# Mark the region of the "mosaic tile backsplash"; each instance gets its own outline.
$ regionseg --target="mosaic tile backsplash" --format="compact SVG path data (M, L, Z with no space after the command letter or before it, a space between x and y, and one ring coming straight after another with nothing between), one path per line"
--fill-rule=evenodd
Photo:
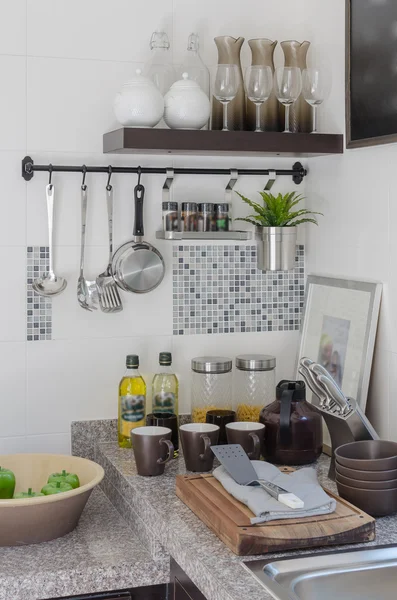
M35 293L32 288L33 281L41 273L48 271L49 263L49 247L29 246L27 248L27 341L52 340L52 303L51 299L40 296Z
M304 245L297 246L295 270L288 272L263 272L257 268L256 245L200 245L192 246L173 245L173 335L281 331L295 330L299 329L304 300Z

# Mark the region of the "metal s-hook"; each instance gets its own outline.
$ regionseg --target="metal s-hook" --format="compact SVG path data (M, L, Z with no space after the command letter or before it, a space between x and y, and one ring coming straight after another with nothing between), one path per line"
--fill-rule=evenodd
M86 165L82 165L82 169L83 177L81 187L84 190L86 190L87 187L85 183L86 177L87 169Z
M52 181L53 165L51 164L49 164L49 181L48 185L50 186L52 185Z
M230 169L230 177L229 181L226 186L225 191L225 202L229 204L229 218L232 223L232 217L233 195L233 191L236 184L238 180L239 175L237 169Z
M170 201L170 193L174 180L174 169L170 168L166 168L166 179L163 185L162 192L162 202L166 202Z
M112 167L110 164L108 167L108 178L106 188L109 192L112 188L111 184L110 186L110 181L112 176L113 170L112 172Z
M276 180L277 176L276 171L272 170L269 170L269 178L267 182L265 188L264 186L264 191L270 191L272 188Z
M141 180L142 170L141 166L138 166L137 170L138 176L138 180L137 185L140 186Z

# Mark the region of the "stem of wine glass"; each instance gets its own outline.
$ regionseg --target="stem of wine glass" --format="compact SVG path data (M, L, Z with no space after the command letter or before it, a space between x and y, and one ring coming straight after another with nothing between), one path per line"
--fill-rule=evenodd
M261 132L261 107L262 103L257 103L255 104L256 108L256 127L255 131L257 132Z
M286 105L285 106L285 133L290 133L290 105L288 104Z
M312 133L317 133L317 106L315 105L313 105L312 116Z
M228 131L228 125L227 112L227 108L228 102L222 102L223 108L223 127L222 131Z

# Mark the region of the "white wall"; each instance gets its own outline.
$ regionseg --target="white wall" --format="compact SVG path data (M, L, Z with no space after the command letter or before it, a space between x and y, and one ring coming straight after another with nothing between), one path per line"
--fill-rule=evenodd
M172 312L171 245L158 243L169 267L166 279L159 289L146 296L123 296L125 311L119 315L87 314L76 304L75 293L78 270L80 207L78 175L54 175L57 198L56 236L57 244L56 269L69 280L67 291L53 302L53 341L26 343L25 302L26 245L47 245L44 187L48 179L40 173L27 185L20 176L20 160L29 153L37 163L90 164L195 165L271 167L281 165L291 169L292 159L211 159L117 156L102 156L102 133L116 127L111 107L112 99L123 82L148 56L148 44L153 29L165 28L170 35L175 64L182 60L188 35L194 30L201 34L202 54L207 65L214 66L217 60L213 36L224 34L285 39L308 37L319 25L306 9L306 0L246 0L243 4L226 0L148 0L144 3L133 0L0 0L2 18L0 25L0 215L0 259L2 267L2 290L0 301L0 453L18 451L68 451L70 420L116 416L118 381L123 372L126 352L139 352L144 373L154 371L159 350L172 350L181 380L181 410L189 411L189 358L200 353L235 354L246 351L261 351L277 355L279 377L292 376L297 342L297 333L250 334L172 337ZM89 275L97 275L106 265L106 214L104 192L105 177L87 177L90 194L87 267ZM116 246L130 238L132 227L131 195L136 179L125 175L114 178ZM147 187L146 227L148 240L154 241L154 233L159 224L162 176L153 176L143 181ZM189 179L176 182L175 199L181 201L198 185L215 197L221 197L227 178ZM260 190L265 181L247 177L239 182L239 189L247 194ZM331 166L328 159L313 165L313 172ZM276 184L279 190L292 189L292 183L284 179ZM247 44L243 54L245 64L250 59ZM321 179L317 178L316 192L321 192Z
M382 437L397 440L397 404L395 396L397 369L397 324L395 307L397 299L397 282L396 259L397 245L393 222L397 215L396 203L397 199L396 184L397 145L385 145L366 149L347 150L343 156L311 159L309 164L310 172L307 182L307 192L311 206L325 214L322 228L309 228L307 236L307 272L381 281L383 285L383 297L367 412L372 422ZM322 110L322 125L324 129L344 131L345 123L344 91L345 63L344 49L345 45L345 0L330 0L319 2L308 0L305 8L313 17L313 29L311 33L320 60L327 60L333 70L333 95Z

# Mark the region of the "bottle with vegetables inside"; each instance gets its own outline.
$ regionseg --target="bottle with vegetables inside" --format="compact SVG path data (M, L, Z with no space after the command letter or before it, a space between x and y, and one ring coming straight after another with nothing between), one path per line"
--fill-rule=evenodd
M126 371L119 385L118 420L118 442L120 447L125 448L132 448L131 437L131 431L136 428L145 425L146 403L146 384L143 378L139 372L139 355L127 355L126 360Z
M160 371L154 376L152 384L152 412L157 416L168 413L178 416L178 392L179 382L171 366L172 364L172 354L169 352L160 352L159 357Z
M152 382L152 409L153 417L159 419L165 419L170 421L158 421L159 424L171 428L172 432L171 440L174 446L174 457L178 456L179 452L179 446L178 431L179 425L178 418L179 414L178 407L178 392L179 384L178 379L172 368L172 354L169 352L161 352L159 355L159 363L160 367Z

